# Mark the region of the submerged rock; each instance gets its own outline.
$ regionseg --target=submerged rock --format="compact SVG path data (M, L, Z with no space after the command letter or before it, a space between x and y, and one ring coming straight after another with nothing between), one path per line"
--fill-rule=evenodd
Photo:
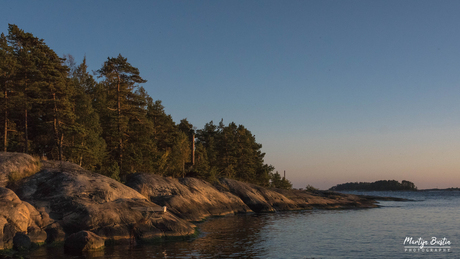
M176 179L152 174L138 173L131 176L128 180L126 184L145 196L151 201L162 206L165 206L174 214L184 219L192 221L198 221L210 216L224 215L237 213L250 212L251 210L242 200L229 192L222 192L218 190L208 182L194 178L186 178Z
M134 226L142 227L143 232L137 235L138 238L155 238L167 236L181 236L190 235L195 232L194 225L179 218L168 212L156 218L150 216L151 212L132 209L136 207L150 208L158 206L136 191L108 177L88 171L74 164L67 162L44 161L42 171L26 179L18 189L19 197L37 207L43 207L52 219L59 223L65 233L69 235L84 230L91 231L105 239L118 240L131 240ZM54 229L53 233L59 236L59 231Z
M27 250L29 250L31 247L32 243L30 237L25 234L21 232L17 232L19 233L16 233L13 239L13 248L18 251Z
M89 231L81 231L71 235L65 240L64 247L65 251L69 253L79 253L84 251L88 251L95 250L102 248L106 244L103 238Z

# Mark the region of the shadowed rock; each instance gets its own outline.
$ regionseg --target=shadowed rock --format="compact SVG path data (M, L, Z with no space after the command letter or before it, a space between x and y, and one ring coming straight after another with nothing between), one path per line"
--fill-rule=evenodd
M25 234L21 232L17 232L19 233L16 233L13 239L13 248L18 251L25 250L29 250L31 247L32 243L30 237Z
M69 236L65 241L64 248L67 253L80 253L86 251L96 250L104 247L105 243L103 238L89 231L80 231Z

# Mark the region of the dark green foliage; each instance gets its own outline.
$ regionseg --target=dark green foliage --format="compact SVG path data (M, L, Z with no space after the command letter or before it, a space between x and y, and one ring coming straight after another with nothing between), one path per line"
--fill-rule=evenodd
M131 136L132 122L138 123L142 124L145 117L144 113L147 102L145 96L135 91L140 87L136 84L147 82L142 79L138 69L134 67L120 54L117 58L108 58L101 69L97 71L100 78L104 78L103 84L105 97L104 100L105 104L101 111L102 117L103 136L110 152L109 153L110 158L117 161L122 175L133 170L132 164L123 164L124 156L126 156L126 143L130 143L128 139Z
M73 88L69 87L68 70L67 66L63 65L63 60L41 40L28 33L26 33L15 25L10 24L7 38L9 48L2 46L2 48L12 52L14 63L10 72L9 89L7 112L9 121L16 127L8 130L19 132L12 136L8 136L8 147L15 151L20 151L48 156L54 159L62 159L62 153L65 137L74 123L73 108L69 100L73 93Z
M65 150L65 157L70 161L84 167L89 170L96 170L101 168L106 154L106 145L102 136L102 129L100 122L99 115L93 107L93 96L92 92L97 84L93 77L87 72L86 57L77 68L72 62L73 58L69 54L68 58L72 72L71 81L74 88L74 95L72 100L75 112L75 121L70 134L70 141L68 146Z
M211 122L205 125L203 129L197 131L197 166L204 164L210 167L206 170L217 172L218 173L206 177L225 177L258 184L264 186L269 186L270 174L273 170L273 167L265 164L263 159L265 154L261 152L262 145L257 143L251 132L241 125L238 126L232 122L226 127L221 120L218 127Z
M6 36L2 33L0 37L0 75L1 99L2 118L1 125L3 128L1 136L3 140L2 142L3 146L3 151L6 152L8 148L8 136L9 130L11 131L15 128L10 120L9 113L11 104L9 100L13 86L13 77L15 73L16 67L16 60L13 55L13 49L8 43Z
M291 184L285 179L278 179L279 173L272 174L273 167L264 163L265 154L261 151L262 145L256 142L254 135L243 126L232 123L225 125L222 120L217 126L211 121L198 130L186 119L181 120L179 124L175 123L170 115L166 114L161 101L154 101L139 84L145 83L138 69L130 64L127 59L121 55L107 59L96 73L102 81L98 82L87 71L86 58L78 66L71 55L61 58L40 39L20 29L15 25L9 25L8 36L2 34L0 40L0 69L1 127L2 151L22 152L39 155L47 159L71 161L87 169L101 173L121 181L130 173L143 172L175 177L194 176L213 182L222 177L226 177L267 186L271 185L280 188L290 188Z
M308 184L305 189L307 191L311 192L315 192L320 191L318 189L313 186Z
M171 116L166 114L163 106L160 101L149 101L147 108L147 117L152 125L152 140L155 150L155 156L154 163L152 166L152 171L161 175L177 177L184 176L187 171L185 164L190 161L191 147L191 140L186 132L179 129L179 126L174 123ZM191 125L187 121L187 125L191 127ZM181 127L184 129L184 123Z
M275 188L286 189L288 190L292 188L292 185L289 180L288 181L285 177L281 177L277 170L276 172L271 174L270 185L270 186Z
M337 185L330 188L330 190L337 191L355 190L368 191L399 191L418 190L414 183L404 180L401 183L395 180L380 180L372 183L366 182L351 182Z

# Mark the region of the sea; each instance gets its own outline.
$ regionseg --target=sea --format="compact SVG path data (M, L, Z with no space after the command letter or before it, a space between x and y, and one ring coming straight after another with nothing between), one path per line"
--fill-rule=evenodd
M188 240L147 245L106 247L102 250L78 256L65 255L62 248L50 247L42 247L29 254L28 258L111 258L116 259L139 258L310 258L460 258L460 191L432 190L433 191L379 192L348 192L348 193L405 198L411 201L379 201L380 208L341 210L310 210L238 215L211 218L196 224L201 232L197 237Z

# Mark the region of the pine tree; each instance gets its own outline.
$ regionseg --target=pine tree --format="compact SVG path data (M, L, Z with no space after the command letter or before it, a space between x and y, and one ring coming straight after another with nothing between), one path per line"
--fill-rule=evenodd
M97 83L91 75L87 71L86 56L78 67L74 67L72 60L72 56L67 57L71 59L70 62L72 74L71 78L75 91L72 99L75 115L75 122L69 140L69 147L67 150L66 155L69 160L80 165L87 169L96 170L100 170L102 167L103 160L106 155L106 145L102 136L102 128L100 124L99 115L93 107L91 91L96 88Z
M192 124L191 124L186 118L181 120L178 126L178 129L187 135L187 138L188 136L191 141L194 134L195 134L195 130Z
M153 123L153 136L157 144L158 150L164 152L171 148L174 140L172 137L174 132L176 132L176 126L171 116L166 114L163 106L161 101L157 100L157 101L149 103L147 110L147 116L149 120Z
M64 136L65 131L73 124L73 115L69 99L72 94L72 88L69 88L69 83L67 77L68 69L63 63L63 59L59 58L54 51L49 48L42 39L38 39L30 33L26 33L15 25L9 24L8 42L12 49L12 55L16 61L15 72L11 82L13 82L11 89L14 95L15 112L11 116L18 126L22 128L23 136L23 146L22 151L26 153L36 153L49 155L53 158L62 160ZM18 113L22 109L22 114Z
M230 123L227 127L223 123L222 119L218 126L219 132L218 139L219 143L218 148L219 157L221 158L218 164L221 173L224 177L237 179L237 173L235 170L237 163L237 152L238 152L236 131L237 127L235 123Z
M148 118L148 105L152 103L152 99L148 95L143 87L139 87L134 94L131 101L133 105L131 110L129 113L129 117L128 130L126 134L127 138L126 137L125 167L128 171L128 173L132 173L140 171L143 172L153 172L155 169L154 162L157 155L157 151L153 135L153 123Z
M292 186L291 182L284 177L281 177L277 170L275 173L271 174L271 181L270 186L275 188L286 189L288 190L292 188Z
M75 94L75 90L74 86L68 77L69 68L63 64L64 59L59 58L56 53L44 44L40 44L40 52L36 52L37 60L37 65L40 77L40 82L39 86L40 90L38 110L40 113L35 116L35 118L40 118L40 122L37 122L36 129L40 128L43 136L35 136L40 139L34 142L38 145L36 149L56 160L63 160L64 147L66 141L65 136L71 135L75 124L74 104L71 100ZM48 150L44 150L42 146L49 146Z
M21 107L14 107L18 110L22 110L22 121L18 121L18 125L22 126L23 136L23 147L22 151L25 153L29 153L29 125L28 121L29 117L28 112L35 103L34 99L39 91L38 84L40 81L40 75L36 63L36 55L39 50L39 47L44 41L35 37L30 33L26 33L15 25L9 24L9 32L7 38L9 43L13 48L13 54L17 62L17 68L14 80L14 90L20 100Z
M187 139L188 147L187 153L190 154L189 157L186 157L183 162L183 175L185 175L186 166L188 171L189 170L193 169L195 156L194 154L195 152L195 127L186 119L182 119L179 125L178 126L178 130L182 132L186 135Z
M128 63L125 57L108 58L101 69L97 71L98 77L105 79L99 83L87 72L86 58L77 68L72 56L66 56L67 60L61 58L41 40L11 24L9 24L8 37L2 34L0 38L0 86L3 150L16 151L44 155L52 159L67 160L77 163L86 168L101 172L118 180L123 179L128 173L139 172L150 172L177 177L184 177L188 171L213 182L222 176L267 186L271 180L280 181L281 188L290 188L290 183L285 179L279 179L272 172L275 168L264 163L265 154L261 151L262 145L256 142L255 136L246 128L233 122L226 126L222 121L216 126L212 121L196 132L192 124L184 118L177 126L170 115L166 114L160 101L153 101L144 88L137 85L146 81L140 77L139 70ZM192 159L192 152L196 153L192 172L188 166ZM191 145L196 134L196 146Z
M177 127L174 122L171 116L165 113L164 106L160 103L162 102L158 100L154 102L150 101L147 106L147 118L152 124L153 129L152 132L152 143L155 147L154 161L154 172L161 175L168 175L172 174L171 172L175 170L173 165L171 161L172 153L172 149L176 140L175 139L175 135L177 131Z
M212 178L221 176L259 184L265 186L269 185L270 174L274 169L272 166L264 164L264 159L265 154L261 152L262 145L257 143L254 135L242 125L237 125L232 122L226 127L222 120L217 127L212 121L207 123L203 129L197 131L197 144L200 148L198 155L206 159L203 162L206 163L209 170L214 172ZM198 161L196 167L200 167L202 162ZM206 155L202 155L205 151Z
M144 83L147 81L140 77L138 68L133 67L121 54L116 58L108 58L101 69L97 71L100 77L105 78L104 83L107 93L105 101L107 110L103 121L104 137L108 148L111 152L112 158L117 161L118 167L121 171L125 170L123 163L123 157L125 149L124 143L127 137L129 119L134 113L133 109L139 106L135 93L139 83Z
M0 37L0 84L2 95L3 124L3 150L5 153L8 149L8 136L9 122L9 118L8 114L10 109L10 105L8 97L11 91L12 85L12 80L14 76L16 64L13 54L13 49L10 45L9 47L6 36L2 33Z
M204 129L198 129L196 135L197 155L196 168L202 168L202 170L207 170L210 172L214 172L214 177L217 178L219 177L218 158L217 146L218 136L219 133L216 125L211 120L208 124L207 122L203 128ZM207 174L207 172L202 172L203 176Z
M190 142L188 136L184 132L178 131L174 135L174 140L173 145L171 149L171 152L169 164L169 171L168 175L175 177L185 177L185 166L187 161L189 161L191 152L190 146Z
M195 164L193 170L195 174L195 176L209 181L214 183L217 179L218 181L218 176L217 171L215 167L211 167L208 159L208 155L206 149L203 144L204 143L198 142L196 143L195 158Z

